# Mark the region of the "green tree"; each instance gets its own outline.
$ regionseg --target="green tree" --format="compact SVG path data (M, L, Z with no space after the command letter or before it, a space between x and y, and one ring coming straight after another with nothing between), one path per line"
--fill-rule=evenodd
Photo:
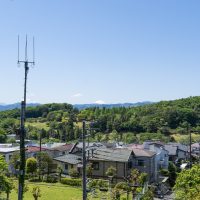
M27 174L32 174L32 176L35 172L36 174L37 168L37 160L33 157L29 158L26 160L26 170Z
M132 169L130 174L128 178L128 185L129 183L132 187L131 186L132 198L134 199L138 190L140 191L144 184L147 180L147 174L145 173L138 173L140 172L136 169Z
M0 143L5 143L7 138L6 133L1 127L0 129Z
M177 175L177 169L175 165L171 162L169 162L168 170L169 172L169 183L172 188L175 184L176 179Z
M190 169L184 170L182 171L178 174L174 188L175 194L175 199L178 200L199 200L200 198L200 165L195 165Z
M154 199L154 195L153 190L152 188L148 188L148 189L141 198L141 200L153 200Z
M61 165L58 165L57 168L57 172L59 176L59 183L61 180L61 176L63 172L63 169Z
M0 156L0 174L5 174L7 172L8 168L8 166L3 156L1 154Z
M11 180L8 178L7 178L6 174L8 171L8 166L6 162L5 161L4 157L1 154L0 156L0 192L5 192L7 195L7 200L9 200L9 195L13 187Z
M38 165L39 175L42 174L46 174L47 172L48 176L50 172L51 172L53 168L53 161L51 157L50 157L48 153L44 152L39 152L37 155L37 159Z

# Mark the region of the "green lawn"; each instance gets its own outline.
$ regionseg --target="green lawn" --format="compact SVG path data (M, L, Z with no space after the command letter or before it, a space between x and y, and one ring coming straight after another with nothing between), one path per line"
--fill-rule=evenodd
M29 189L24 195L24 199L22 200L34 200L33 196L32 195L32 188L37 185L38 186L40 187L41 191L41 198L40 196L38 200L82 200L82 188L77 188L69 186L64 185L59 183L51 184L53 183L36 183L28 182L27 184ZM96 189L95 192L92 192L88 193L88 200L101 200L99 199L111 200L111 195L110 191L107 192L99 191L99 189ZM10 195L10 200L16 200L18 199L16 190L12 190L11 194ZM1 198L2 197L6 197L5 193L2 193L0 196L0 200ZM122 194L120 200L124 199L126 195ZM17 183L15 180L14 183L15 181L17 185Z
M82 198L82 189L80 188L76 188L57 183L56 184L40 183L42 184L36 183L28 183L29 190L25 193L24 198L24 200L34 200L34 199L31 192L32 192L32 190L33 186L37 185L40 187L41 191L41 198L40 196L39 200L81 200ZM10 196L10 200L17 200L17 194L16 190L13 190Z

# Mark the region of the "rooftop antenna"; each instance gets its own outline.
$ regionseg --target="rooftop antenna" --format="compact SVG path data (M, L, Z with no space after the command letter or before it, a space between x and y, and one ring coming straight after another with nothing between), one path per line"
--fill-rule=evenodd
M20 60L19 49L19 34L18 36L18 64L23 63L24 65L25 70L24 89L24 95L23 100L21 103L21 108L20 127L20 164L19 175L18 194L18 200L23 200L24 187L25 173L25 138L26 134L25 125L25 121L26 103L26 93L27 81L27 77L29 69L29 64L35 65L34 59L34 57L32 62L30 62L28 60L28 49L27 51L28 44L27 40L27 36L26 34L25 51L25 58L24 60ZM33 40L33 51L34 49L34 38ZM34 56L34 53L33 54Z

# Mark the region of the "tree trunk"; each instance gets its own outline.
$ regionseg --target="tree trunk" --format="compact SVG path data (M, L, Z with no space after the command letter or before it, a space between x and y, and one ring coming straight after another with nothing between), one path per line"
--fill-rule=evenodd
M8 192L6 193L7 197L6 199L9 200L9 194L11 193Z

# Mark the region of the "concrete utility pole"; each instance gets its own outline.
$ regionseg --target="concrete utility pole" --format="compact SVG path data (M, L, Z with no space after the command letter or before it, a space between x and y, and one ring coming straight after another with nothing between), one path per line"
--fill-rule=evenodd
M191 153L193 153L191 151L192 139L190 128L188 127L189 136L190 144L190 148L189 152L190 150L189 155L190 159L189 160L190 164L189 165L190 169L192 166L192 157Z
M86 173L86 155L85 142L85 138L86 126L85 128L86 124L84 120L83 122L83 126L82 135L82 141L83 145L82 152L82 165L83 163L82 172L82 176L83 180L82 182L83 196L83 200L86 200L87 198L86 184L87 180Z
M25 128L25 121L26 103L26 95L27 81L27 77L29 68L28 65L31 64L35 65L34 58L34 38L33 41L33 62L29 62L27 56L27 36L26 36L25 55L25 59L24 61L20 61L19 58L19 36L18 39L18 64L22 63L24 64L25 72L24 91L24 97L22 102L21 103L21 111L20 130L20 163L19 176L18 195L18 200L23 200L24 185L25 173L25 137L26 133Z

